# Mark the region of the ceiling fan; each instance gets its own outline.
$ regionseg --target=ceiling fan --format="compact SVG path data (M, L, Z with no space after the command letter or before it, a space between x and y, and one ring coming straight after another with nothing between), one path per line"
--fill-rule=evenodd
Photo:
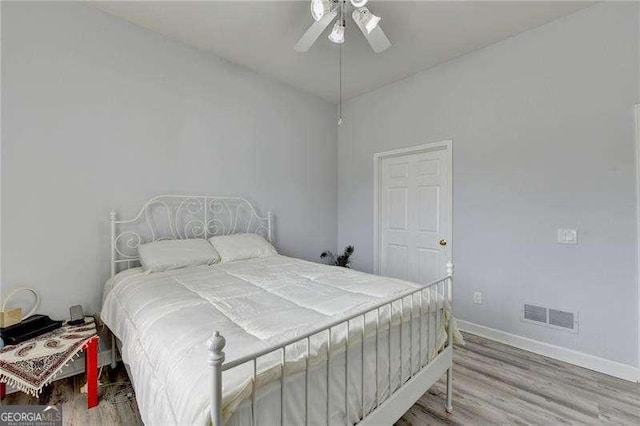
M311 26L294 46L294 50L300 52L306 52L330 24L335 20L333 28L328 37L333 43L344 44L347 6L353 6L352 18L371 46L375 53L379 53L387 49L391 44L389 40L379 25L381 18L373 14L366 6L369 0L311 0L311 15L315 21Z

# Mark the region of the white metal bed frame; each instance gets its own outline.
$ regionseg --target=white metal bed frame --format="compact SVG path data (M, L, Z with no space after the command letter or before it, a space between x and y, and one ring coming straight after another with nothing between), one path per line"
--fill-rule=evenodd
M358 415L358 424L366 425L393 424L445 373L447 374L446 412L452 412L452 386L453 314L449 315L446 345L435 358L429 360L429 343L422 340L423 297L434 294L452 301L453 281L453 264L448 262L446 276L421 287L407 291L366 309L272 346L236 359L225 361L225 338L216 330L207 342L208 363L212 371L210 400L211 406L211 420L214 426L222 426L222 372L247 363L253 363L253 379L255 384L258 358L271 353L281 351L280 398L280 422L284 425L284 372L287 346L306 342L308 355L311 337L323 333L329 336L327 354L327 384L329 379L331 355L331 334L334 327L346 324L347 330L345 348L345 384L348 376L349 326L351 320L362 318L363 324L367 315L376 315L376 330L375 407L369 412L365 412L364 393L364 337L362 341L362 410ZM197 195L162 195L151 199L145 203L139 213L131 220L118 220L116 212L111 211L111 277L121 270L137 266L139 262L137 250L140 244L166 239L204 238L241 232L260 234L273 243L273 228L271 211L264 217L259 215L252 204L244 198ZM405 379L402 373L402 337L400 341L400 384L392 389L390 373L387 398L381 401L378 386L378 340L381 308L401 305L400 331L402 336L405 299L411 298L411 310L409 326L413 327L413 312L414 296L419 300L419 353L418 368L414 373L413 346L413 329L410 328L410 377ZM251 395L252 425L256 424L256 394L254 386ZM305 380L305 423L309 424L308 411L308 380ZM349 424L349 408L345 385L345 421ZM389 324L389 371L391 374L391 324ZM116 362L116 342L113 336L112 367ZM329 422L329 387L327 387L327 425ZM436 330L440 325L441 311L437 310ZM304 378L308 379L309 365L307 359ZM427 360L423 363L422 350L427 349Z

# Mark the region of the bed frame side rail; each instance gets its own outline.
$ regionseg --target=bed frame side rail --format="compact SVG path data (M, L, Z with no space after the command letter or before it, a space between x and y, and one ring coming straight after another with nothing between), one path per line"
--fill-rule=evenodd
M416 289L412 289L367 309L340 319L299 336L225 363L225 355L224 351L226 340L217 330L207 342L208 360L212 373L210 401L211 405L211 421L214 426L223 426L222 403L222 372L247 363L253 363L253 384L257 381L257 360L262 356L278 351L282 353L280 382L281 390L281 401L280 412L281 424L285 424L283 399L285 370L286 348L296 343L305 342L308 357L311 337L326 332L329 337L327 351L327 367L331 363L331 332L334 327L346 324L346 333L345 351L348 358L349 344L349 325L351 320L362 318L364 325L367 314L376 316L376 364L375 407L367 413L364 406L365 393L364 372L362 372L361 394L362 410L358 415L356 423L375 424L382 420L394 422L402 416L428 388L440 378L440 374L447 370L447 390L445 408L447 412L452 412L452 374L453 318L452 304L453 296L453 265L450 261L446 267L446 276ZM400 304L400 336L405 319L404 308L405 300L410 298L411 308L408 326L413 328L414 316L414 297L419 296L419 359L414 373L413 341L414 329L410 328L409 339L409 378L404 378L402 364L402 337L400 341L400 355L399 360L401 383L393 389L389 379L387 398L381 401L378 378L378 365L380 309L389 306L389 333L391 332L394 304ZM451 311L448 319L447 330L447 341L443 350L433 360L429 359L429 338L424 343L422 338L423 308L423 301L426 295L429 302L434 294L436 298L436 331L446 321L437 305L438 297L449 301ZM251 395L252 425L256 425L256 392L253 386ZM308 380L305 380L305 424L309 424L308 411ZM345 420L347 424L352 424L349 407L347 394L345 396ZM364 337L362 343L362 366L364 370ZM329 424L329 398L327 395L327 424ZM345 363L345 382L348 376L348 363ZM391 373L391 351L389 347L389 372ZM423 362L423 349L427 350L426 362ZM305 370L308 378L309 364L307 360ZM327 382L329 373L329 366L327 372Z

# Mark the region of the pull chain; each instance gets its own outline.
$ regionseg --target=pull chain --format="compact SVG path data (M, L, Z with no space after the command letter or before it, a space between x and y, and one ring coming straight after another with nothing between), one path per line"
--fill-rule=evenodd
M342 43L339 48L339 111L338 126L342 126L342 71Z
M342 58L343 54L342 45L341 43L339 46L339 115L337 123L340 127L343 121L342 116ZM341 25L343 26L343 30L346 36L346 23L344 17L345 0L341 1L341 8L340 15Z

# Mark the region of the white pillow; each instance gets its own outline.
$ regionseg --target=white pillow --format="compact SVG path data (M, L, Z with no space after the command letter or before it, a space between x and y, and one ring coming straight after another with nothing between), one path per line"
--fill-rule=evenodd
M256 234L234 234L223 236L215 236L209 239L210 242L220 255L222 262L237 260L263 257L276 255L278 254L275 248L261 236Z
M209 242L203 239L187 239L183 240L167 240L157 241L146 244L140 245L138 249L141 264L146 272L158 272L191 266L206 265L219 262L220 258L218 253Z

